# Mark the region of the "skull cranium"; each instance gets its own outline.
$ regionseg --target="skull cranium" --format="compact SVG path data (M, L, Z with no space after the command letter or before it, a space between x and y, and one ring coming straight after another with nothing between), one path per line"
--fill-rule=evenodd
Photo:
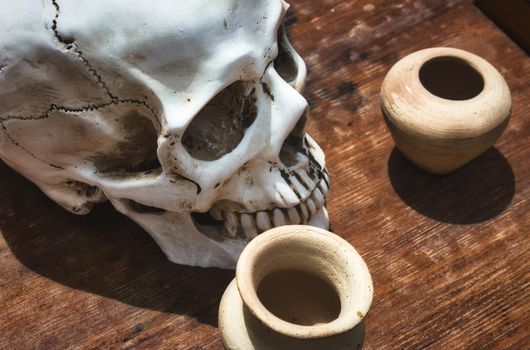
M0 44L0 157L10 166L38 185L48 196L73 213L87 214L95 203L110 200L115 208L135 221L151 234L171 261L188 265L233 267L244 245L257 234L272 227L289 223L307 223L327 228L328 222L324 202L329 186L323 152L304 130L307 102L300 94L305 78L305 65L288 41L282 23L288 5L282 1L196 1L177 4L170 0L160 1L153 5L146 1L106 1L74 2L25 0L3 3Z

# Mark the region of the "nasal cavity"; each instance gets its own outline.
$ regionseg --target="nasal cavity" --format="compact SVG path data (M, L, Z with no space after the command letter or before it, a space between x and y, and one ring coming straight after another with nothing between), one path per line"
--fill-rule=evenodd
M281 162L287 167L291 167L297 164L299 154L305 154L305 150L303 146L305 134L305 127L307 120L307 110L300 118L297 123L288 136L285 140L280 151L279 157Z

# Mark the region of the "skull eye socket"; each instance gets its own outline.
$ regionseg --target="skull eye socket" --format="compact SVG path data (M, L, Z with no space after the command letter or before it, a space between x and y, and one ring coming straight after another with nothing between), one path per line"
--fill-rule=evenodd
M290 44L287 35L283 22L278 32L278 55L274 62L274 67L278 74L287 82L292 83L296 78L298 74L298 66L296 61L293 55L293 49Z
M182 138L182 144L188 153L195 159L210 161L216 160L229 153L236 148L243 138L246 129L250 127L257 117L256 98L254 89L249 90L245 84L241 81L237 81L226 88L219 93L209 102L202 109L194 118L186 130Z

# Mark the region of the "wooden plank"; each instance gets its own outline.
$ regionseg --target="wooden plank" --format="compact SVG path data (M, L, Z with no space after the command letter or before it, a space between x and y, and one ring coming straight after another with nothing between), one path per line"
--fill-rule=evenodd
M288 29L294 45L308 62L309 78L305 93L313 110L308 130L325 150L333 187L328 202L332 229L352 243L368 262L374 280L375 300L366 321L366 349L471 348L530 348L530 251L529 247L530 221L530 114L528 110L530 59L469 1L367 1L293 0ZM107 205L100 206L87 216L79 217L66 213L26 180L1 163L0 168L0 336L0 349L133 349L221 349L217 327L217 307L223 291L233 276L233 271L193 268L170 264L145 232ZM396 151L379 110L379 90L383 77L394 62L410 52L430 46L451 46L471 51L490 61L505 77L512 92L513 110L509 127L494 148L456 173L443 177L429 175L413 167Z

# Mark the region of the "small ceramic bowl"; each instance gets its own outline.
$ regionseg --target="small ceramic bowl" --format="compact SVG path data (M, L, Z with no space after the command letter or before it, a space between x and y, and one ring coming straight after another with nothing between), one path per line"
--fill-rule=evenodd
M341 238L325 230L309 226L297 225L286 225L264 232L249 243L242 253L237 265L236 278L227 289L221 301L219 313L219 326L225 348L229 350L284 350L291 349L336 350L357 349L362 345L364 334L364 319L372 302L373 290L371 277L364 261L351 245Z
M440 47L427 49L415 52L398 61L390 70L384 80L381 90L381 106L384 117L398 148L407 158L426 171L439 174L449 173L465 164L491 147L507 126L511 110L511 98L509 88L501 75L494 67L481 57L460 49Z

